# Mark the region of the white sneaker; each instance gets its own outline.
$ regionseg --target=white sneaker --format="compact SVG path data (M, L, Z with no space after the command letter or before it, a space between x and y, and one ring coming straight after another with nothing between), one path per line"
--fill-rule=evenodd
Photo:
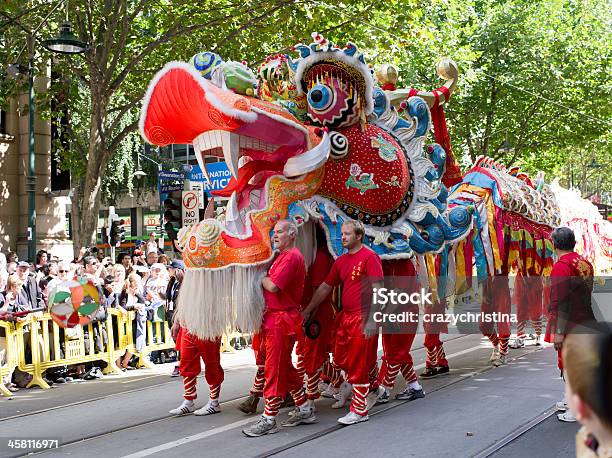
M559 421L568 422L576 422L576 419L569 409L566 411L562 413L556 415Z
M369 393L367 397L367 409L370 410L375 406L379 398L384 398L385 393L386 395L386 390L383 386L379 386L376 390ZM387 396L387 401L388 399L388 394Z
M494 347L492 351L492 353L490 357L490 361L492 362L496 361L499 357L499 351L497 347Z
M336 401L331 407L335 409L343 408L346 404L350 398L352 394L352 385L345 381L344 381L340 387L338 393L334 397Z
M335 387L331 384L327 384L326 388L322 391L321 392L321 396L327 398L332 398L339 393L339 389Z
M288 416L290 416L291 417L296 415L299 414L300 410L301 410L300 407L296 406L293 409L288 412ZM315 404L313 400L309 400L308 403L309 408L311 408L316 414L316 408Z
M519 349L525 347L525 343L523 338L517 337L513 342L509 344L509 347L513 349Z
M282 423L282 427L292 427L297 426L301 424L311 424L316 422L317 420L314 409L314 408L309 406L305 408L297 408L293 413L288 420Z
M324 381L320 380L318 384L318 391L321 393L327 390L327 389L331 384Z
M184 400L180 406L176 408L169 411L170 414L175 415L186 415L194 412L195 410L195 405L193 401L189 400Z
M278 432L278 427L277 427L275 419L269 419L262 415L257 422L256 422L249 427L242 430L245 435L249 437L257 437Z
M194 415L199 416L203 416L215 414L221 412L221 409L219 404L218 401L214 402L210 399L207 404L203 407L199 409L194 412Z
M565 400L563 400L556 403L556 407L557 411L565 411L569 410L569 408Z
M349 413L343 417L339 418L337 421L341 424L346 425L350 425L355 424L361 422L368 421L369 419L368 415L360 415L352 411L349 411Z

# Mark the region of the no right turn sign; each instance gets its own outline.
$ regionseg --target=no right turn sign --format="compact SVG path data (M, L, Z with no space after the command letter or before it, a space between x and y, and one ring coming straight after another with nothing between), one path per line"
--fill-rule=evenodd
M182 191L182 220L183 226L189 226L197 224L199 221L199 209L200 205L199 200L200 199L199 192L192 190L188 191Z

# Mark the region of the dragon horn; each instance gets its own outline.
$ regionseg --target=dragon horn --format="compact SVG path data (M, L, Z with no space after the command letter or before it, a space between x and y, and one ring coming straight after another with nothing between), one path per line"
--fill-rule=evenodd
M438 97L439 105L446 103L456 88L458 77L458 66L452 59L446 58L438 63L437 68L437 75L446 80L443 86L433 91L416 91L416 93L410 89L398 89L394 91L385 91L389 98L393 106L397 107L407 98L411 95L415 95L423 98L427 103L430 108L434 105L436 96L433 92L438 92Z

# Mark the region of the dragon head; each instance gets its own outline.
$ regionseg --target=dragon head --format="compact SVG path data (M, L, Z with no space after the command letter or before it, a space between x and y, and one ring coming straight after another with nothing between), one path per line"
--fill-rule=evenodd
M206 175L205 155L224 158L232 176L227 186L215 194L229 198L224 220L207 219L194 226L183 228L179 234L179 243L183 249L183 257L187 268L221 268L236 264L252 265L264 262L273 255L268 233L277 221L286 217L289 204L294 201L312 196L320 186L323 176L323 166L328 157L330 146L328 135L322 130L313 126L306 126L281 106L246 95L253 92L255 77L244 65L234 62L222 62L210 57L206 62L216 62L216 67L207 73L211 79L206 78L191 65L180 62L170 62L153 79L146 94L141 117L141 132L145 139L152 144L163 146L174 143L193 144L202 171Z

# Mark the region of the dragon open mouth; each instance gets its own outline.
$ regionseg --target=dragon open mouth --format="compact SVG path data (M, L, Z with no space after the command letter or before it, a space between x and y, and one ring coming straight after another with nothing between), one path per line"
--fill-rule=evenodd
M272 176L281 175L289 179L295 179L322 166L328 157L330 145L326 133L317 145L309 149L310 140L304 129L283 129L283 135L279 136L279 128L268 129L260 127L255 133L257 138L220 130L215 130L202 133L192 140L198 161L206 179L210 182L206 169L204 160L205 156L221 157L225 160L232 177L224 189L211 192L216 196L229 198L225 215L224 228L226 233L249 237L252 232L250 213L265 210L268 206L267 182ZM252 129L245 129L249 134Z
M140 125L143 136L151 143L162 146L173 143L193 144L199 164L207 180L205 156L223 157L233 177L224 189L212 192L217 196L229 198L224 221L207 219L179 234L179 243L187 249L183 256L189 267L209 267L207 259L212 259L212 252L228 251L228 258L247 259L260 262L272 253L268 243L262 235L267 233L278 219L286 217L288 203L297 198L307 198L317 190L323 175L323 167L329 156L331 146L328 134L321 129L304 125L284 109L272 103L234 93L211 83L186 63L172 62L164 67L153 80L145 97Z

